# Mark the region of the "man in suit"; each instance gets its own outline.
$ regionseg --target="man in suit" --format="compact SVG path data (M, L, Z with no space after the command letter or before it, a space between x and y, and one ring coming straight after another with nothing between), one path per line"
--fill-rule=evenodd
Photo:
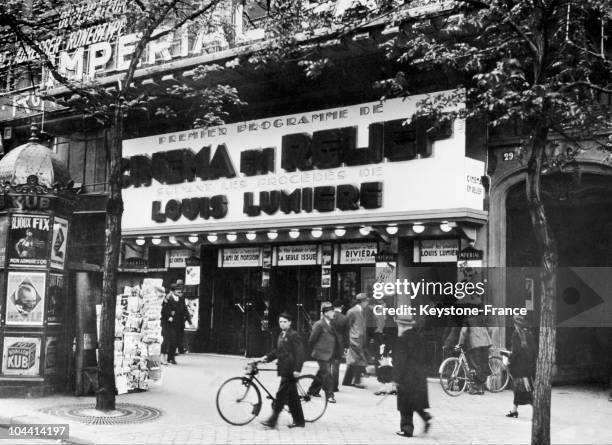
M261 422L266 428L275 428L280 414L283 409L285 404L288 405L290 412L293 418L293 423L289 425L289 428L300 427L305 427L305 422L304 417L296 386L297 379L300 375L305 356L303 345L298 333L291 329L292 318L290 314L284 312L279 315L279 325L281 330L275 349L258 360L268 363L278 358L277 367L277 374L282 378L276 395L276 399L273 405L273 413L269 419Z
M191 323L191 315L188 310L183 292L184 292L184 281L180 279L175 282L176 287L176 291L179 298L176 315L176 342L179 354L184 354L186 350L184 343L185 321Z
M333 357L332 358L332 372L333 392L339 392L339 370L341 361L344 354L344 350L348 342L348 317L342 313L343 303L341 300L337 299L333 303L335 313L331 322L336 338L336 344Z
M368 304L368 300L365 293L360 293L356 295L357 304L347 312L349 336L349 348L347 356L347 368L342 382L343 386L353 386L359 388L365 388L361 384L361 375L365 368L367 361L365 354L366 338L366 326L364 310Z
M309 343L312 350L312 357L317 361L319 368L315 380L309 389L309 393L316 396L322 386L329 403L336 403L333 392L333 384L331 370L331 361L334 355L336 344L336 335L333 327L331 323L335 313L333 305L328 302L323 302L321 307L322 317L314 325L309 339Z
M163 300L161 311L161 321L163 341L161 347L162 358L161 356L162 365L167 363L176 364L175 357L177 346L177 333L181 325L185 326L181 304L184 304L184 300L181 302L183 287L176 283L170 286L170 291Z

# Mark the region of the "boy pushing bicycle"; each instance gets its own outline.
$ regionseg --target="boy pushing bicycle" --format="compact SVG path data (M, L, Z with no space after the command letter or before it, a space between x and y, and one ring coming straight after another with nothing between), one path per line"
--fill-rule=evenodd
M291 414L293 418L293 423L289 425L289 428L300 427L304 427L305 423L304 416L296 385L297 379L300 375L305 357L304 349L299 335L296 331L291 329L292 316L286 312L279 314L279 325L281 329L275 349L257 360L267 363L277 359L277 373L281 378L279 386L273 406L273 413L269 419L260 423L268 428L275 428L277 424L278 418L285 404L288 405Z

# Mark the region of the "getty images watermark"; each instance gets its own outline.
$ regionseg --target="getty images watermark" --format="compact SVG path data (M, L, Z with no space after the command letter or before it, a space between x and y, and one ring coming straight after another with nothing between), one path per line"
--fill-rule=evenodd
M507 317L519 314L537 313L542 292L541 278L543 270L537 267L471 268L460 270L455 281L451 279L453 271L446 268L429 267L425 268L411 267L409 272L420 279L395 279L387 276L372 285L372 294L376 301L373 312L378 315L403 316L425 315L442 320L438 325L451 321L453 315L460 316L485 315L489 326L507 326ZM565 328L590 327L611 328L612 322L612 267L558 267L554 291L556 327Z
M415 281L395 279L395 282L377 282L373 284L373 297L378 300L390 295L404 295L413 300L418 296L450 296L462 301L466 296L470 300L476 299L476 303L480 301L486 290L486 283L481 281L473 282L435 282L423 280ZM527 315L527 307L496 307L490 304L485 304L481 307L467 306L437 306L433 304L424 304L417 306L413 306L406 304L401 304L396 307L388 307L382 304L376 304L373 309L375 315L406 316L434 316L439 318L447 316L470 316L485 315L504 316Z

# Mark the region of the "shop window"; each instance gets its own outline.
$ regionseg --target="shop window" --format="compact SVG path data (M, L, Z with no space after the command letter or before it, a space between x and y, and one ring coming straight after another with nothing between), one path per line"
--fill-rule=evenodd
M59 136L55 138L53 145L53 150L68 166L71 177L76 183L80 183L84 188L85 192L89 193L96 192L104 192L106 189L106 169L105 136L103 131L96 131L84 133L76 133L70 136Z

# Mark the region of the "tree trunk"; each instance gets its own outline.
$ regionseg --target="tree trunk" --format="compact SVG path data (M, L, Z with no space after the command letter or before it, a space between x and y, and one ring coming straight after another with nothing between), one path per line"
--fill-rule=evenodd
M123 204L121 190L121 165L122 151L123 119L121 106L117 102L113 113L107 155L109 171L109 184L105 236L105 252L104 259L103 280L99 359L99 388L96 399L96 409L106 411L115 410L115 405L114 352L115 317L117 286L117 271L119 263L119 259L121 228L121 221L123 210Z
M558 258L556 242L550 228L545 209L541 197L541 183L542 165L546 155L545 151L548 134L548 129L544 127L537 127L533 134L532 141L532 152L528 163L526 187L530 218L541 254L541 260L542 270L540 274L541 280L539 334L539 344L533 402L532 434L531 441L532 445L550 445L550 421L552 376L555 359L556 333L555 322L556 279L558 263Z

